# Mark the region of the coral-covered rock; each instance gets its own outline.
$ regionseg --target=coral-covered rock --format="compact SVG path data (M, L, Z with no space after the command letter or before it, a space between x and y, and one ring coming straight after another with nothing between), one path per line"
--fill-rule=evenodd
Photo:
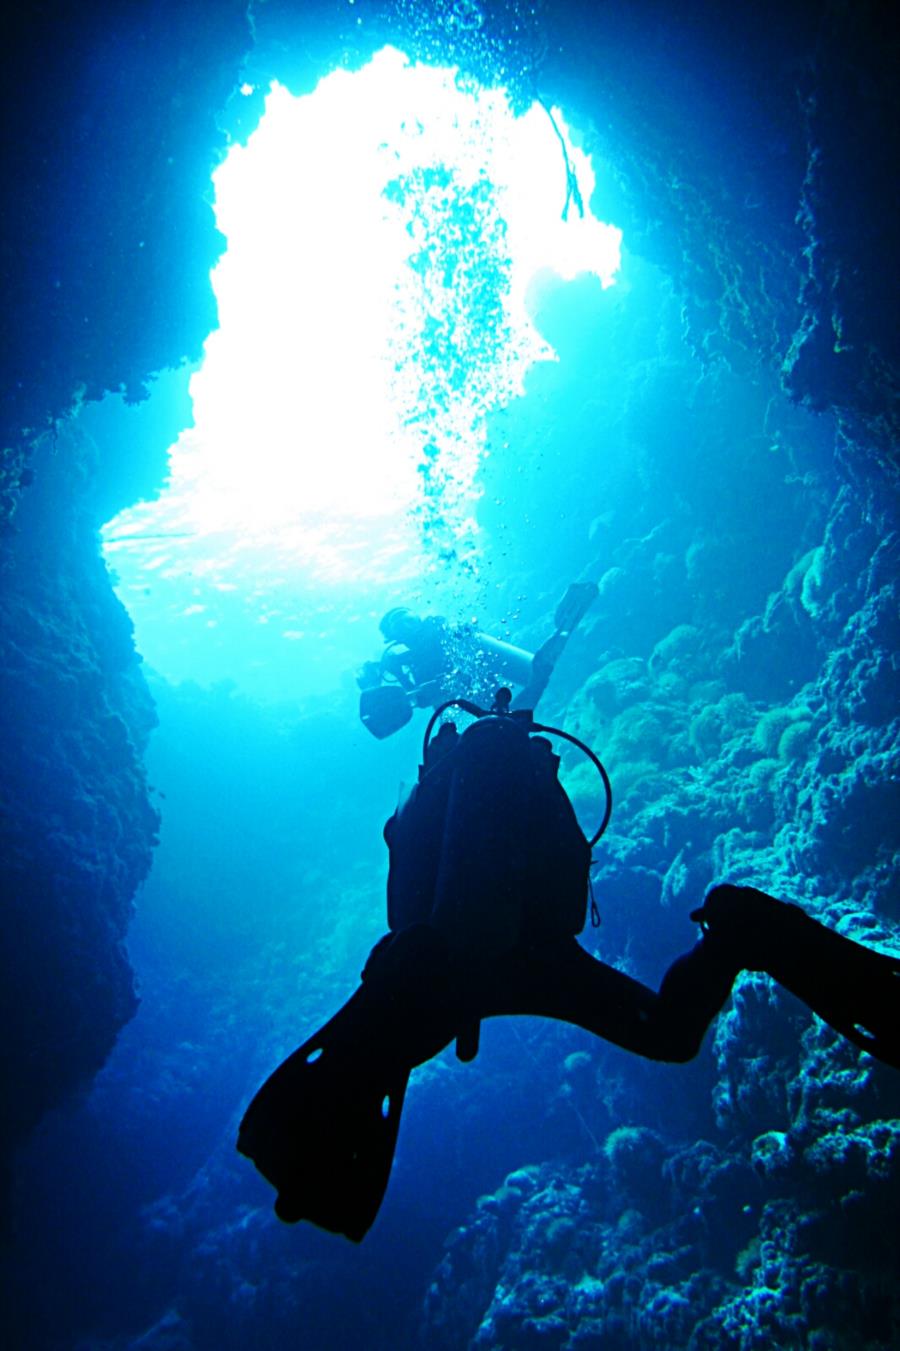
M137 1004L132 973L123 947L136 889L148 871L159 817L150 800L142 756L156 715L133 646L131 621L111 590L91 517L82 501L86 447L65 435L55 447L45 443L37 454L38 479L25 502L3 566L0 620L4 654L0 675L0 763L0 826L4 912L0 986L4 1040L1 1146L5 1159L39 1117L98 1070Z

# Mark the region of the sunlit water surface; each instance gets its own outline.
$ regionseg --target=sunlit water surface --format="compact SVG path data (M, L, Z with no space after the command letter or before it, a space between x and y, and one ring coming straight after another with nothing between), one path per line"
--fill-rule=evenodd
M479 606L484 539L478 515L488 416L522 395L529 369L556 356L533 322L534 280L549 272L564 280L590 273L612 286L620 259L620 231L591 215L594 168L572 141L562 113L536 104L517 118L503 90L481 89L451 70L411 64L402 53L387 47L359 72L334 71L309 96L297 98L274 83L262 119L245 145L235 144L213 177L216 219L228 245L212 275L221 326L208 337L202 364L189 380L194 420L170 449L168 482L158 497L121 511L103 530L106 555L136 626L139 649L162 674L175 679L245 678L278 664L324 690L372 639L349 635L357 622L374 635L373 619L398 600L434 606L461 618Z

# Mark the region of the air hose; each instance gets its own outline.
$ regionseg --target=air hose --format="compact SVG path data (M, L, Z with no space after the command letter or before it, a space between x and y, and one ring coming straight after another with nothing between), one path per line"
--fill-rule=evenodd
M427 725L423 740L422 758L425 763L433 729L437 721L447 709L456 706L477 719L487 716L510 717L522 726L526 733L543 733L560 737L577 747L590 759L600 775L605 794L605 808L601 824L587 843L592 850L604 834L610 822L613 802L612 787L607 771L598 756L579 738L561 729L535 722L529 713L524 717L508 711L510 693L503 689L498 693L493 710L483 709L471 701L461 698L448 700L435 709Z

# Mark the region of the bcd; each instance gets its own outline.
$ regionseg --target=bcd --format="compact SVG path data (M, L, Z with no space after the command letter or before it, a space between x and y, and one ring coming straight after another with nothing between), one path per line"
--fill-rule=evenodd
M580 934L586 918L591 850L558 777L559 760L547 738L531 735L513 716L479 718L460 735L452 723L444 724L428 748L417 784L385 825L384 836L389 848L388 923L393 932L423 922L436 927L453 947L487 957L519 946Z

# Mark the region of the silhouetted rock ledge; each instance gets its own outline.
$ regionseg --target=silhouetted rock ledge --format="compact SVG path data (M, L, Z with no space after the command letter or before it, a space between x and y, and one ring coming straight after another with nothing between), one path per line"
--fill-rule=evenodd
M0 1150L8 1154L41 1116L100 1068L137 1001L124 943L136 889L148 871L159 819L150 801L142 757L155 714L133 645L131 621L112 591L84 494L91 478L89 448L66 431L55 445L46 440L38 453L36 483L25 499L0 572L0 710L0 889L4 907L0 975L2 1042Z

